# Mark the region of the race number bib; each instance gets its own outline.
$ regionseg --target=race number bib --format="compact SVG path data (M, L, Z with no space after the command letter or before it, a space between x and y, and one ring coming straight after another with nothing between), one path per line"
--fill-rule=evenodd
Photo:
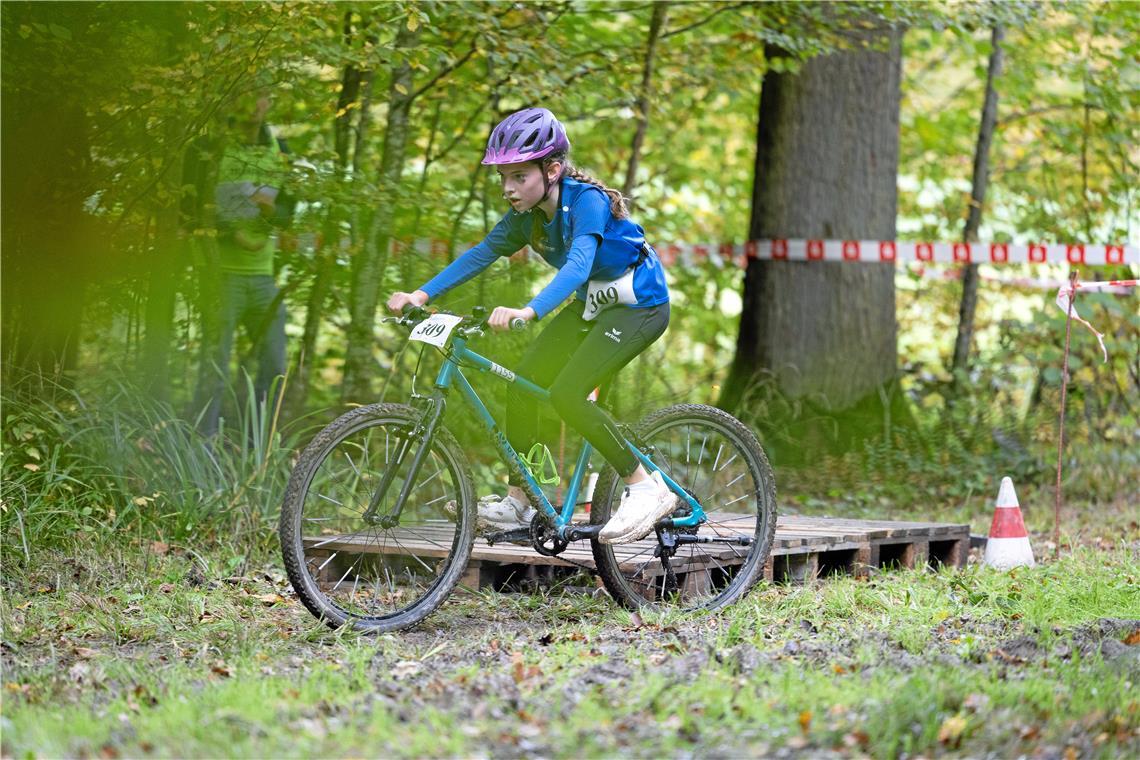
M462 320L462 316L446 314L434 314L414 328L409 336L409 340L422 342L442 348L444 347L449 336L454 329Z
M633 283L636 266L628 270L624 275L616 279L609 281L589 280L585 308L583 314L583 318L588 321L592 320L600 313L606 309L618 304L627 305L635 305L637 301Z

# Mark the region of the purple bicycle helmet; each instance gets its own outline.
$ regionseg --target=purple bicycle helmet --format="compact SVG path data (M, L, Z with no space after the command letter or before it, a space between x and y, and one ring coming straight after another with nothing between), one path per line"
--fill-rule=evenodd
M540 159L556 151L569 150L570 144L564 129L552 112L544 108L527 108L509 115L495 127L489 139L482 165L496 165L518 163Z

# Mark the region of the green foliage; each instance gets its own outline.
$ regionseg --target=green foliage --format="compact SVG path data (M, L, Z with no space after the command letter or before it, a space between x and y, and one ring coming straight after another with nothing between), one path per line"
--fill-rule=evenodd
M205 439L167 406L149 401L129 385L121 384L102 396L61 391L53 404L5 397L0 528L7 560L30 559L35 548L57 546L89 535L102 541L118 534L150 539L185 540L208 545L222 544L266 546L270 540L298 432L284 438L273 415L253 411L253 388L247 383L245 405L241 408L234 438Z
M968 24L936 25L912 29L906 37L900 155L900 233L923 239L959 239L966 213L992 24L999 21L1006 27L1004 72L996 84L999 99L997 128L991 152L990 184L980 232L981 240L1046 239L1109 242L1125 240L1134 229L1137 156L1125 146L1136 144L1136 79L1140 9L1132 2L1094 2L1031 6L1003 5L991 6L1006 12Z

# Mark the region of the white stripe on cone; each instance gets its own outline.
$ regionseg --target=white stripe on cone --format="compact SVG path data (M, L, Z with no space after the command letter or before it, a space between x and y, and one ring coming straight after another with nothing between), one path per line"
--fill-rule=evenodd
M1003 477L995 507L995 513L983 559L983 564L994 568L1005 569L1022 566L1033 567L1035 563L1027 532L1024 525L1019 504L1011 478Z

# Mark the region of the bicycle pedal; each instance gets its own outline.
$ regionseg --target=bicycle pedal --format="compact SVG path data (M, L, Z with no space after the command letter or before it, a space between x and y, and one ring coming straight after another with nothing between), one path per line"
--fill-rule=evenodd
M489 545L506 542L527 545L531 545L530 528L518 528L518 529L490 532L483 537Z

